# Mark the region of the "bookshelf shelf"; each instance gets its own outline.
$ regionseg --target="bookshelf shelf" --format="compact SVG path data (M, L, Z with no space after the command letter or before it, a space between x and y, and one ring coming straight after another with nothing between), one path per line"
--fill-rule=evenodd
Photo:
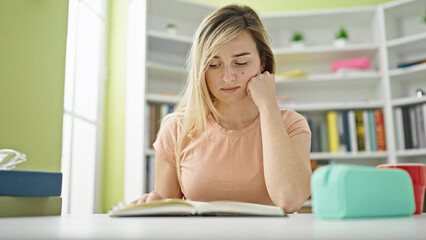
M160 72L169 72L177 74L185 74L185 71L183 67L178 65L166 64L159 62L147 62L146 68L151 69Z
M386 152L368 152L348 153L324 153L320 152L322 153L311 153L311 159L322 160L347 160L376 159L384 159L388 157L388 153Z
M405 37L401 40L398 39L393 41L388 44L388 47L389 51L393 51L399 54L413 53L414 52L426 45L426 34L424 33L422 34L415 35L413 36Z
M404 45L420 43L420 44L426 40L426 32L422 32L424 33L420 33L412 35L399 38L391 40L387 42L387 47L392 48L396 48L400 46L404 46Z
M397 156L400 157L407 157L422 156L426 156L426 149L409 149L407 150L400 150L396 152Z
M287 78L276 76L276 84L300 84L304 85L308 84L325 84L329 83L334 84L357 84L361 82L374 82L380 80L380 74L377 72L360 72L362 73L340 74L312 74L304 76L298 77Z
M316 46L309 46L302 48L304 49L285 48L273 49L273 52L277 55L284 55L305 54L310 55L315 54L329 56L330 54L337 53L356 52L364 54L374 51L378 50L378 44L366 43L368 44L356 44L348 45L344 47L336 47L332 45Z
M404 80L408 78L406 77L413 78L419 78L426 75L426 64L417 64L419 65L408 67L409 68L398 69L394 69L390 70L390 76L395 79L399 79Z
M149 38L167 40L165 41L175 42L179 42L183 43L188 44L188 45L192 43L192 37L190 37L182 35L174 34L170 34L166 32L162 32L153 30L149 30L147 34Z
M393 100L392 99L392 103L393 107L397 107L401 106L412 105L422 103L426 103L426 96L422 96L424 97L411 97L401 98Z
M147 94L147 102L152 103L161 103L172 104L176 104L179 102L180 98L177 96L170 96L159 94Z
M369 102L365 101L367 102L341 102L339 103L335 102L313 103L279 103L279 107L282 109L288 108L290 109L294 109L295 111L310 112L322 111L335 110L361 109L373 109L382 108L383 106L383 102Z

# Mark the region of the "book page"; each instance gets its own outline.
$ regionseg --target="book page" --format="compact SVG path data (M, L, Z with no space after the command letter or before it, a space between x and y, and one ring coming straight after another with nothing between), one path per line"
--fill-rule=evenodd
M153 201L148 203L144 203L133 205L129 205L117 210L113 211L110 216L133 216L156 215L195 215L196 209L193 204L188 201L183 200L179 199L162 199L164 200Z
M212 201L207 204L199 205L197 207L197 213L201 215L242 215L263 216L286 216L285 212L280 208L276 206L264 205L251 203L228 201Z

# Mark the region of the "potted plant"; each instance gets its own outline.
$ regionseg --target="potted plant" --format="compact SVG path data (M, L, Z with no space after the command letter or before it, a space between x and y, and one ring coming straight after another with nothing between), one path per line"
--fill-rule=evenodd
M345 46L347 41L349 37L348 36L347 30L342 26L342 28L341 26L337 32L336 32L335 36L334 45L337 47L343 47Z
M172 35L176 34L177 30L177 26L175 25L176 24L170 23L166 26L166 29L167 33L172 34Z
M291 47L296 48L303 48L304 46L304 37L303 33L299 32L294 32L291 38Z
M425 12L422 18L423 25L424 24L426 24L426 10L425 8Z

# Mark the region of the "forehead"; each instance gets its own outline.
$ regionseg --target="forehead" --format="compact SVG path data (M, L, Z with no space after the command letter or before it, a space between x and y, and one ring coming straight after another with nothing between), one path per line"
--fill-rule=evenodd
M257 53L257 49L256 44L250 33L247 31L242 31L242 32L238 34L235 38L230 41L225 43L221 46L217 55L215 56L220 57L225 57L232 56L238 54L242 52L247 52L251 54L253 54Z

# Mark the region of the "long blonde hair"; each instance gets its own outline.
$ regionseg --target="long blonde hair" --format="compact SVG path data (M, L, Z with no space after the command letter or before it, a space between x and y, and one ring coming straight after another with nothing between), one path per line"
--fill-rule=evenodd
M264 71L275 72L275 64L274 57L269 44L269 38L257 13L248 6L230 5L217 9L204 19L196 31L191 49L187 59L187 64L188 76L181 100L175 108L174 112L166 117L163 122L171 117L180 117L181 130L177 142L177 146L175 150L176 165L179 184L183 193L183 187L181 177L180 164L181 152L186 140L191 139L196 139L205 129L207 122L207 117L210 113L216 118L220 115L214 105L214 98L209 91L206 83L205 74L211 60L219 51L222 45L232 40L243 31L249 32L256 44L261 62L265 64Z

